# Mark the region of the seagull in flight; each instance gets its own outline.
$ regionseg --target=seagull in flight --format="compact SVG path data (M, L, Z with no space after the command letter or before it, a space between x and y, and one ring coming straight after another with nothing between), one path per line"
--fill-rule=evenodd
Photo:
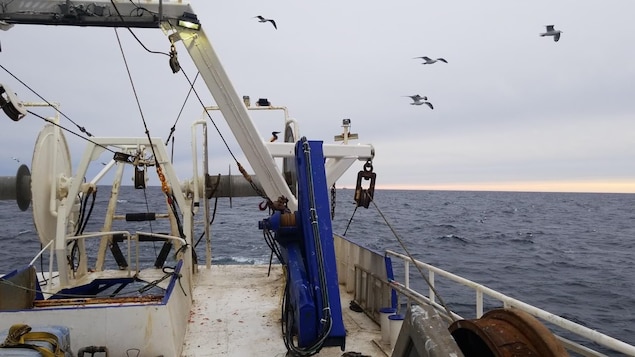
M541 37L548 36L553 36L554 42L556 42L559 40L561 33L564 33L562 31L554 29L554 25L546 25L546 32L540 34Z
M11 159L12 159L19 163L21 161L19 159L15 157L11 157Z
M273 142L277 141L278 137L277 134L281 134L280 133L279 131L276 131L272 132L272 137L270 138L270 142Z
M432 59L426 56L419 56L421 57L416 57L412 59L422 59L426 62L421 63L424 64L431 64L435 63L439 61L445 63L449 63L443 58Z
M262 16L259 15L254 17L255 18L257 18L259 22L263 23L266 22L271 22L274 28L277 29L277 26L274 20L272 19L267 19Z
M412 99L414 101L413 102L409 104L414 105L421 105L426 104L430 109L434 109L432 104L431 103L427 101L427 97L425 96L423 96L423 97L417 94L416 95L406 96L403 97L408 97Z

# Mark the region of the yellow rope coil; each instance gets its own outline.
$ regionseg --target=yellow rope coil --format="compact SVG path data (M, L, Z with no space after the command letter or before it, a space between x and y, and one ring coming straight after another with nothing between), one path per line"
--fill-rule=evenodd
M57 336L48 332L31 332L31 327L25 324L16 324L11 326L4 342L0 344L0 348L6 348L21 347L30 348L36 350L44 357L64 357L65 355L64 351L60 348ZM46 342L50 345L52 349L29 343L29 341L37 341Z

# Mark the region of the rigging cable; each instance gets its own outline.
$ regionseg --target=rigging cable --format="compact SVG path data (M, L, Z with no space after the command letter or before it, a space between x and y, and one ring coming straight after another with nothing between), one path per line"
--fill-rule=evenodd
M173 193L168 185L162 170L161 165L158 161L157 157L144 116L132 77L117 29L115 28L114 30L120 49L127 72L135 98L145 130L146 135L154 158L156 171L161 183L162 190L167 197L167 201L172 211L177 224L178 231L181 238L185 238L182 223L179 218L177 204Z
M88 138L84 137L77 133L76 133L69 129L64 127L63 126L48 119L36 113L29 110L26 112L45 121L63 130L80 138L104 149L105 150L109 151L114 154L116 153L115 151L103 145L99 144L92 140Z
M254 191L261 197L269 202L272 202L261 189L254 183L252 178L246 171L233 152L230 148L225 138L207 110L205 112L216 130L229 153L237 165L239 170L243 176L248 182ZM176 56L175 49L173 54L157 51L153 51L147 48L132 31L129 27L128 30L142 47L148 52L154 54L161 54L169 57ZM206 107L194 87L194 81L191 81L183 69L181 71L190 85L190 90L193 91L202 107L205 109ZM110 1L123 23L124 19L113 0ZM150 11L135 4L130 0L130 1L138 10ZM173 43L172 46L174 48Z
M0 68L1 68L20 83L57 112L77 127L81 132L85 133L89 137L94 136L84 128L86 127L81 126L68 117L68 116L61 111L53 104L44 98L37 92L16 76L6 68L0 64ZM65 131L93 144L113 153L114 154L116 152L111 149L95 142L88 138L84 137L77 133L59 124L32 111L27 109L27 113L28 113L49 123Z
M79 125L62 112L55 106L44 98L16 76L3 66L0 63L0 67L11 76L19 82L51 107L65 118L75 125L81 132L86 134L89 137L94 136L89 132L82 126Z
M37 92L16 76L6 68L0 64L0 68L1 68L15 79L21 84L33 93L58 113L68 120L78 128L81 132L85 133L89 137L94 136L84 128L86 127L81 126L68 117L68 116L61 111L53 104L44 98ZM27 113L39 118L65 131L93 144L113 153L114 154L116 152L111 149L95 142L87 137L84 137L77 133L61 125L32 111L27 109Z
M219 128L207 110L205 110L206 115L207 115L229 153L237 165L239 170L243 176L248 182L252 188L261 198L265 199L269 202L271 201L261 189L254 183L252 178L246 171L233 152L221 132ZM193 91L199 102L202 108L206 108L200 96L194 87L196 79L192 82L183 69L181 71L188 82L190 86L190 92ZM147 48L132 31L129 27L128 30L142 47L148 52L154 54L159 54L171 57L173 55L163 52L157 51L153 51ZM123 18L120 13L113 0L111 2L123 22ZM173 134L174 128L171 129L170 136ZM138 8L144 10L146 9L140 8ZM197 73L198 78L199 73Z
M190 87L183 103L175 121L173 125L170 129L170 132L166 141L166 146L167 146L174 133L176 129L175 130L176 125L180 119L182 113L194 88L194 84L195 84L201 72L197 72L193 82Z
M152 143L150 135L134 84L120 38L116 28L114 28L115 33L131 85L137 104L145 130L155 162L156 171L160 181L162 190L166 196L167 202L173 214L180 237L185 238L182 222L180 220L178 212L178 206L174 194L167 183L160 164L157 160L156 152ZM130 28L126 28L141 45L147 51L151 53L169 55L165 53L151 51L145 47L132 31ZM124 20L122 16L113 0L110 1L123 23ZM186 244L177 250L176 255L188 245Z
M269 201L270 200L262 190L258 188L237 158L231 149L228 143L222 134L216 123L214 121L209 113L209 111L205 110L206 115L207 115L218 134L228 151L231 156L237 165L239 170L243 176L249 183L252 188L260 197ZM190 85L194 93L202 107L206 108L201 98L195 88L193 83L187 75L183 69L181 71Z
M416 261L412 255L406 247L405 243L403 241L399 236L396 231L388 221L384 214L379 208L372 197L370 197L370 202L372 202L375 207L380 215L395 237L408 257L412 261L422 277L434 294L444 308L450 319L454 321L453 315L451 311L448 307L443 299L434 286L426 276L419 265L415 263Z
M346 234L350 225L352 222L354 216L356 212L358 207L360 206L356 205L354 210L348 222L344 232L343 235L344 236L346 236Z

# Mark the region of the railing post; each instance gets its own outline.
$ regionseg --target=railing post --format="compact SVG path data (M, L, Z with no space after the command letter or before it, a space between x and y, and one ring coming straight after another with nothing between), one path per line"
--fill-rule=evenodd
M410 288L409 283L409 261L405 260L404 261L404 275L405 273L404 281L404 285L407 287L405 288Z
M394 281L391 288L407 298L412 299L420 304L430 303L437 308L433 289L435 274L439 275L443 278L455 283L469 288L475 291L476 309L477 318L482 317L484 308L484 295L503 303L503 307L507 309L512 307L517 308L538 318L553 324L574 334L579 338L604 346L612 350L631 356L635 356L635 346L629 344L556 315L505 295L487 287L433 266L419 261L413 261L417 266L428 270L430 285L429 298L409 288L409 266L410 258L402 254L388 250L386 254L403 260L406 275L404 284ZM555 336L564 343L567 349L585 356L600 356L599 352L557 335Z
M481 289L479 288L475 288L476 294L476 318L480 318L483 314L483 293Z

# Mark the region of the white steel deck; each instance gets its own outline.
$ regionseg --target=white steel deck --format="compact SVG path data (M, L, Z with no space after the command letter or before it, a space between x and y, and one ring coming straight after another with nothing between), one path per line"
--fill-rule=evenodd
M281 334L281 306L284 287L284 275L280 265L272 267L271 275L267 277L268 265L213 265L209 270L202 266L199 271L199 278L194 293L194 301L188 325L182 357L226 356L285 356L287 352ZM344 323L347 331L346 344L346 351L357 352L374 357L391 355L389 346L381 344L380 327L363 313L355 312L349 309L349 303L353 296L340 289ZM338 347L325 347L317 356L340 356L345 352Z

